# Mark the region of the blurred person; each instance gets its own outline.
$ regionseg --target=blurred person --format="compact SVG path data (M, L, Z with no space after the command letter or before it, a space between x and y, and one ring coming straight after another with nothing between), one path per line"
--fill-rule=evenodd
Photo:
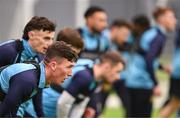
M43 89L44 88L50 84L54 84L52 83L58 84L62 83L66 78L72 74L72 70L71 70L74 65L76 60L77 60L77 55L70 46L63 42L55 42L55 43L48 47L44 60L35 66L36 65L32 64L19 63L8 66L1 71L0 76L1 95L0 112L0 116L3 117L15 117L19 106L24 102L32 98L37 93L39 89Z
M85 22L86 23L84 27L78 29L78 30L82 37L84 41L85 47L84 51L81 53L80 58L85 58L94 60L94 59L98 58L100 54L102 54L108 50L109 46L109 42L108 38L103 35L102 33L107 26L107 15L106 11L102 8L97 6L92 6L88 8L84 14Z
M140 40L140 46L141 50L133 55L131 66L129 72L128 78L126 82L127 92L128 100L127 98L128 104L126 116L127 117L151 117L152 105L152 96L154 95L159 96L161 93L157 80L155 76L155 69L160 68L158 69L166 70L163 65L158 63L157 60L162 52L164 46L166 41L166 33L175 29L176 23L176 19L173 10L167 7L159 7L154 11L153 15L156 22L156 26L144 32Z
M17 40L12 40L5 42L0 45L0 67L7 65L9 65L14 63L25 62L23 61L33 60L37 62L38 64L43 58L43 56L46 52L48 47L53 43L55 31L55 27L56 27L54 23L48 19L44 17L42 17L34 16L26 25L24 28L22 38ZM35 109L37 116L42 117L43 117L43 112L41 108L40 98L41 98L40 94L37 94L37 95L33 97L33 104L35 105ZM30 101L29 101L22 105L21 106L20 110L19 108L19 113L24 112L24 107L29 104Z
M122 54L122 56L126 63L126 67L125 70L122 71L119 76L119 79L113 82L114 83L109 83L106 81L104 81L102 85L100 85L102 89L94 93L92 98L88 106L88 109L93 109L95 112L95 117L97 117L101 115L105 107L106 100L112 89L114 89L117 94L121 100L124 108L125 108L126 105L125 100L126 102L125 93L126 93L125 90L124 82L126 78L127 64L128 66L129 51L131 50L131 46L128 42L128 38L130 34L130 24L124 20L122 19L115 19L110 26L110 28L109 29L104 31L108 35L110 42L111 40L111 45L110 49L118 51L121 56ZM88 112L88 111L89 110L85 111Z
M174 54L173 56L172 69L170 77L170 86L168 102L161 108L160 113L160 117L163 118L169 118L175 111L179 109L180 105L180 87L179 89L180 83L180 76L179 72L180 64L179 60L180 56L180 26L177 27L177 28L175 44Z
M180 25L179 20L180 22L180 17L179 10L180 12L179 5L180 1L176 0L171 0L169 1L168 2L168 6L170 7L174 10L175 14L176 17L178 21L177 24L177 30L175 35L173 36L177 37L174 39L176 39L175 42L174 46L175 44L175 50L178 50L178 44L175 43L178 42L178 40L177 42L179 35L178 37L179 33L178 34L179 30L178 32ZM169 89L169 94L168 92L169 95L167 99L162 107L166 106L170 100L171 98L171 91L173 90ZM178 109L176 114L177 116L175 117L180 117L180 109ZM173 59L175 56L176 58L175 54L176 55L178 54L176 52L178 51L174 51L174 55ZM172 72L172 66L170 66L171 70ZM171 85L172 81L171 83L170 81L170 87ZM172 73L171 71L170 75ZM175 66L174 64L173 66Z
M146 15L140 14L141 15L137 15L133 17L132 22L132 30L131 37L132 35L131 39L132 37L131 41L132 39L134 44L133 47L133 51L137 52L141 50L140 44L140 40L143 33L151 27L150 21L148 17Z
M95 63L92 67L88 66L81 67L84 68L74 74L72 78L72 80L68 86L62 93L58 100L57 113L57 117L60 118L68 118L66 117L75 118L73 117L79 118L83 116L84 111L80 111L82 112L80 113L79 109L83 109L81 108L83 107L85 111L85 107L90 99L92 94L96 88L98 83L104 80L109 82L111 83L117 79L118 77L119 79L119 73L124 67L124 62L122 58L118 53L119 52L111 51L110 51L100 56L99 62ZM80 106L76 107L76 105L77 104Z

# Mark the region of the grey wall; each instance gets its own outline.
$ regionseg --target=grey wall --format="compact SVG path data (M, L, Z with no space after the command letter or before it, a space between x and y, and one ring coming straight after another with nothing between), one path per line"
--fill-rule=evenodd
M44 16L45 16L57 23L57 31L62 28L65 27L69 26L70 27L74 27L78 25L76 24L83 24L82 18L78 18L78 20L77 21L77 16L79 17L83 17L83 13L84 13L86 9L85 8L91 5L95 5L103 7L107 12L109 17L109 22L110 22L115 18L123 18L129 21L137 14L145 14L150 17L151 17L152 10L153 11L158 0L4 0L0 0L0 42L12 38L20 38L22 34L22 31L25 25L28 21L33 15ZM171 34L169 39L165 50L166 54L172 54L173 42L173 38L172 34ZM169 0L171 5L172 6L176 9L180 11L179 8L180 0ZM35 1L33 6L32 4L32 9L27 9L26 7L33 1ZM80 15L76 13L78 10L78 13L82 13L82 15ZM176 13L178 13L178 17L180 17L179 12ZM77 4L78 1L78 6Z
M75 0L38 0L40 1L36 3L35 8L35 15L41 16L45 16L54 21L55 23L56 21L57 27L58 25L57 29L68 26L74 27L75 23Z
M13 20L15 16L14 11L16 11L17 7L19 3L18 0L0 0L0 41L4 40L11 37L8 36L10 31L11 31L11 27L13 26Z
M88 6L86 3L90 4L91 5L98 5L104 8L108 13L109 17L109 21L112 21L112 19L119 17L129 20L135 15L140 13L144 13L148 14L149 17L154 6L156 0L33 0L36 1L34 7L31 12L35 15L41 16L45 16L57 23L57 28L58 30L63 27L69 26L73 27L76 26L77 22L76 13L77 8L76 3L77 1L81 3L82 2L79 7L81 7L85 5ZM24 16L28 14L25 10L25 12L22 11L25 9L22 3L23 2L29 2L32 0L0 0L0 41L1 41L8 38L16 38L22 35L22 31L25 24L26 23L27 23L30 16L28 18L24 18ZM82 17L85 10L85 8L84 11L78 11L82 13ZM79 24L83 24L81 20L80 19Z
M151 13L155 6L157 0L91 0L91 5L97 5L101 6L107 10L109 17L109 19L110 21L115 18L123 18L127 20L131 20L131 18L137 14L146 14L147 16L151 16Z

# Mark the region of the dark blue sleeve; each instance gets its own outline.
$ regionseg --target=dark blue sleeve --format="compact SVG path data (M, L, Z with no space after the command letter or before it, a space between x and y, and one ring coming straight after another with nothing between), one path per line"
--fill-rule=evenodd
M176 30L176 35L175 44L176 48L180 47L180 26L178 26L178 28Z
M36 70L28 70L30 71L25 71L21 73L17 74L11 78L9 87L8 92L5 97L3 101L1 102L0 107L0 116L4 116L9 114L10 112L12 116L16 116L17 111L21 103L25 102L30 96L33 90L37 85L36 86L37 77L35 73L36 73Z
M15 43L13 42L6 44L0 46L0 67L11 64L13 63L16 57L17 53L15 46Z
M35 111L37 116L40 117L44 117L44 115L42 107L42 89L40 89L36 95L32 98Z
M78 94L83 92L88 92L88 87L89 87L91 83L92 77L89 72L85 71L81 71L79 72L74 75L70 84L66 90L74 97L77 97Z
M153 63L155 59L159 56L162 49L163 41L164 40L159 37L157 37L151 42L150 47L147 53L146 54L145 59L147 63L147 69L153 82L155 86L157 85L157 81L156 79L153 65L154 65Z

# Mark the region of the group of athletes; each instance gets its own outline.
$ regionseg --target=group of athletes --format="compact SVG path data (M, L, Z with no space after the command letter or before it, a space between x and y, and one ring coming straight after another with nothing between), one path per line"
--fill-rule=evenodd
M164 118L170 117L174 112L178 111L180 104L180 62L178 61L180 57L180 27L178 27L174 11L168 7L157 7L152 14L155 23L152 26L150 20L146 15L140 14L133 17L131 22L121 19L115 19L108 25L108 14L104 9L98 6L90 6L84 14L85 24L82 28L64 28L59 31L55 39L56 24L45 17L34 16L24 27L22 38L18 39L13 39L0 44L0 117L22 117L75 118L100 118L105 107L105 103L108 96L112 89L116 92L122 102L123 107L125 111L125 117L151 117L153 96L161 96L161 89L155 74L156 70L159 69L169 74L170 78L170 88L167 100L160 110L159 117ZM158 61L165 46L167 38L167 32L176 31L176 39L171 40L175 42L173 60L171 67L165 66Z

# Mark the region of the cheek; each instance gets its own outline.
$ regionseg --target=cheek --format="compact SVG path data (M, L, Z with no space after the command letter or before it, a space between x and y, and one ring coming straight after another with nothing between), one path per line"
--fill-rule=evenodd
M50 40L45 43L49 46L53 44L53 40Z
M106 22L102 21L100 21L100 26L102 30L106 27Z
M37 49L39 49L42 45L43 44L41 40L42 39L37 38L34 42L34 47Z
M44 39L40 39L39 41L39 45L43 46L46 45L46 41L45 43Z
M66 75L66 69L62 68L58 70L60 71L56 74L58 75L56 76L63 77Z
M66 72L62 69L60 69L52 74L54 74L55 83L58 83L59 84L63 82L65 78L66 74Z

